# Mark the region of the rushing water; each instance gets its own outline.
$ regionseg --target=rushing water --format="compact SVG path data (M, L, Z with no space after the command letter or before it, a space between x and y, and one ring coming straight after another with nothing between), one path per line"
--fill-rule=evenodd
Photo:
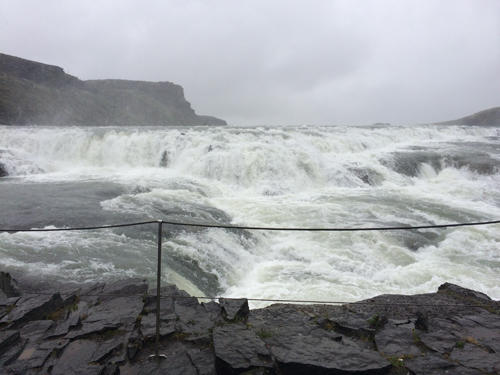
M0 162L10 175L0 179L0 227L32 228L106 224L154 219L263 226L344 227L419 225L500 219L500 127L418 126L238 128L226 127L209 128L7 127L0 128ZM500 225L489 226L396 232L263 232L166 226L164 279L195 293L253 297L331 300L355 300L383 293L410 293L434 291L445 280L479 290L500 299ZM0 267L65 280L91 281L131 276L154 278L156 255L156 226L76 232L30 233L0 233Z

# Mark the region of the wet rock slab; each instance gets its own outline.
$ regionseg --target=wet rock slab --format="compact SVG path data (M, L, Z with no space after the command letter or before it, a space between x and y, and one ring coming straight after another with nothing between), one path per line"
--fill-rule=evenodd
M20 298L15 304L11 311L0 320L0 323L12 324L13 326L17 326L25 322L40 319L57 310L63 305L63 301L61 297L58 293L53 294L43 295L27 295Z
M156 322L156 299L144 281L135 279L123 280L112 283L87 285L70 289L54 285L45 294L36 294L34 288L22 289L8 274L0 273L0 374L7 374L227 374L427 374L500 374L500 304L481 293L444 283L436 293L412 296L384 295L356 304L342 306L306 305L273 305L263 309L249 310L247 301L227 299L202 303L171 285L163 287L160 308L160 353L167 358L155 358Z
M218 370L222 373L230 373L233 371L240 372L257 368L273 368L273 362L271 353L266 346L265 342L260 339L254 331L241 324L231 324L218 327L213 331L213 337L214 349L217 360Z

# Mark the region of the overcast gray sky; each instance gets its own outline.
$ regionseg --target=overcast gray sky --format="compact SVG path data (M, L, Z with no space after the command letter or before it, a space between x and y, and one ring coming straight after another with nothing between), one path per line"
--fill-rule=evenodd
M100 1L62 0L0 0L0 52L61 66L65 71L82 79L116 78L176 82L184 87L186 96L198 113L215 115L239 125L278 124L353 124L379 122L416 123L452 119L486 108L500 105L500 0L494 0L362 0L282 0L182 0L148 1L132 0Z

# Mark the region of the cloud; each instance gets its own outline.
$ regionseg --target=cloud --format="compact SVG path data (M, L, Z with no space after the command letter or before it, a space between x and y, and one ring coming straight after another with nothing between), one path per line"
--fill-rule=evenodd
M326 0L299 1L229 0L198 1L194 0L138 1L128 0L89 2L45 0L42 5L39 1L3 0L0 4L0 44L2 52L62 66L66 71L83 79L116 78L173 81L184 86L187 97L198 112L216 115L239 124L330 123L366 123L378 121L405 122L422 122L452 118L500 103L500 43L500 2L493 0L402 1L388 0L358 2Z

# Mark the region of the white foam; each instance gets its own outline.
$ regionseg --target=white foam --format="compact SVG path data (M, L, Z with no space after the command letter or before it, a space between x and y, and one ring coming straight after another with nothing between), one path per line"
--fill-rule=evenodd
M418 163L416 176L399 173L387 161L396 161L393 153L427 149L439 153L441 149L460 151L463 144L475 142L492 145L491 150L498 149L498 128L449 126L382 127L217 128L16 128L0 126L0 160L18 180L10 183L74 181L113 181L128 187L127 193L101 202L101 207L111 213L157 216L173 211L192 212L192 218L212 220L210 209L223 210L235 224L266 226L334 227L455 222L500 217L500 174L481 175L466 167L458 168L443 163L436 169L431 162ZM206 230L193 233L183 232L168 240L164 248L178 259L190 259L204 272L217 278L222 293L232 296L340 300L354 300L382 293L416 293L433 291L442 282L449 281L480 290L495 298L500 298L498 242L500 238L500 227L492 226L441 231L432 236L414 239L421 242L416 251L409 250L405 235L382 232L330 233L277 233L253 232L250 236L221 230ZM89 234L0 235L1 264L84 280L132 275L154 277L154 244L105 232ZM171 270L175 280L198 293L201 286L187 275ZM488 151L490 158L499 159L500 153ZM366 183L373 175L377 183Z

